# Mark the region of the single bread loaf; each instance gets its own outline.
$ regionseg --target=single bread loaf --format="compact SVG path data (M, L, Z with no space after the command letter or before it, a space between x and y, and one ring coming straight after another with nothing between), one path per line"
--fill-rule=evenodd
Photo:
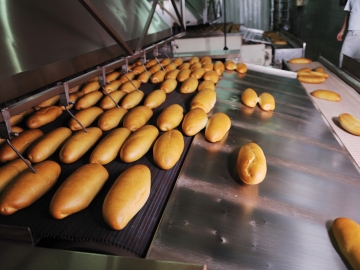
M146 97L144 101L144 106L149 107L147 108L153 109L158 107L165 102L166 98L166 94L164 90L158 89L159 90L155 90L148 95Z
M172 79L170 78L165 80L161 83L160 88L162 90L166 93L170 93L176 89L177 85L177 81L176 79Z
M103 112L103 111L100 107L94 106L82 110L78 112L74 115L77 120L85 127L87 127L91 125ZM82 130L82 128L78 122L73 118L72 117L69 121L69 128L74 131L78 130Z
M182 124L182 129L183 133L187 136L193 136L203 129L204 129L207 123L208 119L206 112L201 108L197 108L190 110L184 117Z
M204 80L206 81L203 81L199 84L198 89L198 91L202 91L202 90L207 88L211 89L215 91L215 86L214 82L209 80Z
M181 64L178 69L181 71L186 69L190 69L191 64L188 62L184 62L186 63Z
M260 106L262 110L269 111L273 111L275 108L275 101L274 97L270 94L266 92L260 94L258 101Z
M170 64L171 63L171 59L169 58L165 58L161 60L160 63L162 67L164 67Z
M178 73L177 78L176 78L178 82L183 82L187 79L188 79L192 71L189 69L185 69L183 70L182 70Z
M5 191L5 189L9 183L22 172L29 168L28 165L21 159L19 158L14 160L7 163L0 167L0 195L4 189ZM30 164L32 163L28 160L26 161Z
M194 56L190 58L189 63L192 64L197 62L201 62L200 61L199 57L195 56Z
M204 64L211 63L212 62L212 58L209 56L205 56L200 59L200 63L204 65Z
M165 78L165 80L170 79L175 79L175 81L180 71L179 69L174 69L176 70L172 70L166 73Z
M317 90L313 90L315 91L311 92L311 95L318 98L330 101L338 102L341 101L341 96L337 93L329 90L325 90L319 89Z
M209 80L213 82L215 84L219 81L219 77L218 73L214 70L209 70L211 71L207 71L203 76L203 80Z
M312 60L307 58L301 57L297 57L299 58L293 58L289 60L289 63L294 64L307 64L312 62Z
M204 68L206 72L209 71L213 70L214 66L214 64L212 63L207 63L203 64L202 68Z
M158 63L156 59L154 58L152 59L150 59L145 65L146 68L148 68Z
M10 125L13 126L18 124L21 123L22 120L28 115L32 114L34 111L33 107L28 109L19 114L11 116L10 119Z
M38 128L53 121L61 115L63 111L59 106L47 106L49 107L42 108L36 111L27 118L26 123L27 127L33 129Z
M123 83L133 80L135 76L135 73L131 72L127 72L129 73L123 74L121 75L119 79L119 82L120 80L122 84Z
M155 84L158 83L163 82L165 78L166 72L167 71L161 70L160 70L156 72L151 76L151 82Z
M204 89L196 94L191 101L190 106L190 108L191 110L195 108L201 108L206 112L204 113L209 113L214 106L216 102L216 93L214 90L207 88L209 89Z
M113 72L108 72L110 73L106 74L106 82L111 82L115 80L120 76L120 72L116 71L111 71Z
M130 93L136 90L140 87L141 83L139 80L130 80L132 81L128 81L124 83L120 86L120 90L126 93Z
M121 107L116 107L106 111L102 114L100 116L98 122L98 127L103 131L107 131L119 126L119 125L128 111L125 109Z
M196 62L192 64L191 64L189 69L192 71L193 71L202 67L202 64L200 62Z
M39 110L39 109L54 105L59 101L60 97L61 96L57 95L40 103L34 107L36 109L34 110Z
M140 90L136 90L138 91L134 91L128 94L122 99L121 103L121 107L122 107L125 109L131 109L138 105L142 100L144 96L144 92Z
M173 62L175 65L179 67L183 62L183 59L179 57L175 59L174 58Z
M223 73L225 69L225 66L223 62L221 61L216 61L214 64L214 69L220 77L221 76L222 76Z
M144 72L140 74L137 78L137 82L138 81L141 83L146 83L148 82L150 78L150 74L148 72L144 71Z
M341 113L338 118L340 124L345 130L354 135L360 136L360 120L354 116L348 113Z
M241 74L245 74L247 71L247 65L245 63L241 62L240 62L236 64L236 71Z
M129 222L140 210L145 204L150 195L151 181L151 173L148 167L144 165L134 165L123 172L116 180L105 197L102 210L103 217L106 223L114 230L122 230Z
M198 85L198 81L197 79L193 77L189 77L184 81L183 82L180 88L180 92L184 94L192 93L193 92L197 89Z
M208 121L205 128L205 136L208 141L212 142L216 142L222 140L227 132L228 132L231 126L231 121L229 117L229 116L222 112L218 112L213 115Z
M134 108L128 113L127 113L125 117L124 116L123 126L127 128L132 132L138 129L143 126L149 121L153 114L153 111L149 108L145 106L139 106Z
M137 65L139 66L134 66L136 67L132 68L132 72L136 75L138 75L144 72L145 70L145 69L143 65Z
M148 71L149 72L152 74L155 74L156 72L161 70L162 68L160 64L155 64L157 65L153 65Z
M117 105L119 102L126 94L125 92L118 90L115 91L108 94L110 95L106 95L105 95L101 101L99 106L104 110L107 110L116 107L116 103ZM111 96L111 97L112 98L108 97Z
M309 72L309 75L300 75L298 76L298 80L301 82L315 84L319 84L325 81L326 79L326 78L322 76L312 75Z
M164 70L167 72L177 69L177 65L173 64L175 63L171 63L167 65L164 67Z
M227 61L226 59L224 66L225 64L225 69L228 70L234 70L236 69L236 65L233 60L228 59Z
M200 79L202 78L206 71L204 68L198 68L194 70L190 73L190 77L193 77L199 80Z
M106 91L108 93L114 92L114 91L118 90L118 89L122 83L120 80L116 80L112 81L104 86L104 91Z
M259 99L257 93L252 88L248 88L244 90L241 96L241 100L243 103L244 104L249 107L255 107Z
M84 94L90 93L90 92L99 90L100 89L100 85L98 81L92 81L87 83L81 88L81 92Z
M157 119L157 124L158 128L162 131L166 131L171 130L179 126L184 116L183 113L183 109L180 105L176 104L172 104L163 110L160 114Z

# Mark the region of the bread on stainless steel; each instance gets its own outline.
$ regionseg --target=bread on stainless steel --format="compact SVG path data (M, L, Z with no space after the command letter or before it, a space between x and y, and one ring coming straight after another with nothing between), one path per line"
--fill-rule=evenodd
M191 110L195 108L201 108L206 112L204 113L209 113L214 106L216 102L216 92L213 90L209 88L205 89L204 89L196 94L192 99L190 104L190 108Z
M195 108L191 110L184 116L184 118L182 124L182 129L183 133L187 136L193 136L203 129L204 129L207 123L208 119L206 112L201 108Z
M223 76L222 75L225 69L225 66L223 62L218 60L218 62L217 60L214 64L214 69L217 73L219 76Z
M243 103L244 104L249 107L255 107L259 99L257 93L252 88L248 88L243 91L241 96L241 100Z
M208 141L212 142L216 142L222 140L227 132L228 132L231 126L231 121L229 117L229 116L222 112L218 112L211 116L206 125L205 130L205 136Z
M213 84L215 84L219 81L219 77L218 73L214 70L209 70L211 71L207 71L203 76L204 81L205 80L209 80L215 83Z
M273 111L275 108L275 100L273 96L270 93L264 92L263 93L259 95L259 97L258 101L260 106L262 110L269 111Z
M241 74L245 74L247 71L247 65L245 63L241 62L240 62L236 64L236 71Z
M200 91L204 89L209 88L213 90L215 90L215 86L214 82L209 80L204 80L206 81L202 81L199 85L197 89L199 91Z

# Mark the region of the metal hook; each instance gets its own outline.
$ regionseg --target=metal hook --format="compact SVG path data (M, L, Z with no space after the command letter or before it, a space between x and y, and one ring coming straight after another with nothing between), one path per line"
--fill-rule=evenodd
M162 70L166 72L162 65L160 63L158 59L155 57L155 58L159 65L160 64L160 66L161 66Z
M9 139L6 139L7 144L11 147L14 152L21 158L32 171L36 174L36 171L31 165L18 151L11 143Z

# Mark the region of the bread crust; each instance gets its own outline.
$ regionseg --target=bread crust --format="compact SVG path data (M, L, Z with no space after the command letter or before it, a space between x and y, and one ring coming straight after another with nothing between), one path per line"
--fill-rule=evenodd
M157 119L157 127L162 131L166 131L171 130L179 126L184 116L183 114L184 110L183 109L180 105L176 104L172 104L163 110L160 114Z
M123 126L127 128L131 131L135 131L146 124L149 121L153 114L153 111L149 108L145 106L137 106L127 113L125 117L124 116Z
M217 142L223 139L225 135L229 130L231 127L231 121L229 117L229 116L222 112L218 112L211 116L211 117L208 121L205 128L205 136L208 141L213 142Z
M241 101L247 106L252 108L256 106L256 105L259 100L259 98L256 92L252 88L248 88L244 90L241 96Z
M208 120L207 114L205 112L202 108L195 108L191 110L184 116L184 118L182 124L182 129L183 133L187 136L193 136L197 134L200 131L205 128L206 125Z
M111 109L110 109L101 114L98 120L98 126L101 130L106 131L110 130L116 127L121 123L128 111L125 109L121 107L116 107Z
M258 101L260 106L262 110L267 111L273 111L275 108L275 100L273 96L269 93L265 92L261 94L260 93L259 99Z
M49 106L40 109L31 114L26 120L26 123L27 127L33 129L38 128L53 121L61 115L63 111L59 106Z

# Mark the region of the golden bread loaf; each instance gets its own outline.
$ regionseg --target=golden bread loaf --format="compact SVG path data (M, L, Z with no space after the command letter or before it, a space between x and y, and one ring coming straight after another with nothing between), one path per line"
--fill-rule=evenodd
M83 130L78 131L71 136L71 137L67 139L61 148L59 154L60 161L67 164L75 162L79 159L99 140L102 135L102 130L97 127L88 127L86 132Z
M130 80L132 81L128 81L124 83L120 86L120 90L126 93L130 93L136 90L140 87L141 83L139 80Z
M202 68L204 68L206 72L212 70L213 70L214 66L214 64L210 62L211 63L207 63L203 64Z
M38 128L53 121L61 115L63 111L59 106L49 106L40 109L31 114L26 120L26 123L27 127L33 129Z
M162 131L166 131L171 130L179 126L184 116L183 113L183 109L180 105L176 104L172 104L163 110L160 114L157 119L157 127Z
M340 124L345 130L354 135L360 136L360 120L354 116L348 113L343 113L339 115L338 119Z
M211 116L206 125L205 130L205 136L208 141L213 142L217 142L223 139L225 135L229 130L231 126L231 121L229 117L229 116L222 112L218 112Z
M305 68L301 68L295 72L298 72L296 73L310 72L311 70L311 68L307 67L303 67Z
M33 163L37 163L43 161L49 157L57 151L62 144L72 135L72 131L66 127L59 127L45 134L33 143L29 148L27 155L28 159Z
M16 126L11 126L11 132L18 133L22 132L24 130L20 127ZM6 141L6 139L0 139L0 145Z
M138 81L141 83L146 83L148 82L150 78L150 74L149 73L145 71L146 72L141 73L137 78L137 82Z
M220 77L221 76L222 76L223 73L225 69L225 66L223 62L221 61L216 61L214 64L214 69Z
M166 73L164 80L165 78L165 80L170 79L175 79L176 81L177 75L178 75L180 71L179 69L174 69L176 70L172 70Z
M160 63L162 67L164 67L170 64L171 63L171 59L169 58L165 58L161 60Z
M240 62L236 64L236 71L241 74L245 74L247 71L247 65L245 63L241 62Z
M75 107L76 110L80 110L88 108L93 106L103 97L103 93L100 91L95 91L85 94L76 100Z
M162 69L162 68L160 64L155 64L157 65L154 65L149 69L148 70L149 73L154 74L158 71Z
M128 94L122 99L121 103L121 107L122 107L125 109L129 109L133 108L139 104L142 100L144 96L144 92L140 90L136 90L138 91L134 91Z
M248 143L240 148L237 159L237 163L236 165L238 174L240 178L244 183L252 185L258 184L263 181L266 175L267 170L266 159L262 149L261 150L260 146L254 143Z
M103 111L100 107L94 106L82 110L78 112L74 115L77 120L85 127L87 127L91 125L103 112ZM82 128L77 121L73 118L72 117L69 121L69 128L74 131L78 130L82 130Z
M28 165L21 159L19 158L8 162L0 167L0 195L4 189L8 186L11 181L15 179L20 173L29 168ZM31 162L27 160L28 163L31 164Z
M192 64L197 62L201 62L200 61L199 57L195 56L194 56L190 58L189 63Z
M166 71L167 72L177 69L177 66L175 64L171 63L167 65L164 67L165 72Z
M350 264L353 269L360 269L360 226L358 223L351 219L343 217L339 217L334 220L332 224L332 231L342 254Z
M107 91L105 92L110 93L114 91L118 90L118 89L122 83L120 80L116 80L112 81L104 86L104 91Z
M127 128L121 127L123 128L118 128L113 130L100 141L95 148L92 153L90 157L90 163L99 163L105 165L109 163L115 159L118 155L121 147L125 141L131 133Z
M128 111L125 109L121 107L116 107L111 109L110 109L101 114L98 120L98 127L103 131L107 131L112 129L118 126L121 122Z
M197 79L193 77L190 77L183 81L182 84L180 88L180 92L184 94L192 93L193 92L197 89L198 85L198 81Z
M123 83L133 80L135 76L135 73L131 72L127 72L129 73L123 74L121 75L119 79L120 82Z
M8 215L12 214L21 209L28 207L45 194L56 182L61 172L61 167L54 161L47 160L36 164L32 167L35 169L36 173L32 172L29 168L25 170L16 177L2 195L0 199L0 214L4 215Z
M42 136L43 136L43 132L39 129L29 129L31 130L26 130L22 132L17 136L10 139L10 141L14 148L21 154L23 154L33 142ZM5 162L13 160L17 158L18 158L18 156L14 150L6 143L5 143L1 145L0 150L0 162Z
M188 79L192 71L189 69L184 69L180 71L177 76L176 80L179 82L183 82L187 79Z
M189 112L185 114L182 124L182 129L183 133L187 136L193 136L195 135L200 131L205 128L206 125L208 120L207 114L205 112L202 108L196 108L189 111Z
M88 207L108 179L109 175L108 171L100 164L96 163L92 163L90 164L85 164L77 169L64 181L56 191L50 202L49 213L56 219L62 219L70 215L78 212Z
M189 62L185 62L179 66L178 69L181 71L185 69L190 69L191 64Z
M244 90L241 96L241 100L246 106L251 107L255 107L259 99L257 93L252 88L248 88Z
M181 132L177 130L171 130L163 133L156 141L153 148L153 158L156 165L160 168L164 170L168 170L172 168L179 160L184 149L184 140L183 136Z
M107 110L116 107L116 106L119 102L126 94L125 92L118 90L109 93L109 96L107 95L104 96L99 105L103 110ZM111 97L111 98L109 97L110 95ZM115 105L115 101L116 103Z
M209 113L214 106L216 102L216 92L213 90L209 88L205 89L204 89L196 94L192 99L190 104L190 108L191 110L195 108L201 108L206 112L204 113Z
M127 128L132 132L138 129L143 126L149 121L153 114L153 111L149 108L145 106L139 106L134 108L129 112L126 115L123 122L123 126Z
M199 80L200 79L202 78L206 71L204 68L198 68L194 70L190 73L189 77L193 77Z
M338 102L341 101L341 96L337 93L329 90L325 90L319 89L317 90L313 90L315 91L311 92L311 95L318 98L330 101Z
M176 89L177 85L177 80L175 79L170 78L165 80L161 83L160 88L162 90L166 93L170 93Z
M200 63L204 65L204 64L211 63L212 62L212 58L209 56L205 56L200 59Z
M314 75L308 74L310 75L305 74L307 75L300 75L298 76L298 80L301 82L314 84L318 84L323 82L327 79L325 77L321 76Z
M153 109L158 107L165 102L166 98L166 94L164 90L158 89L156 90L155 90L148 95L146 97L144 101L144 106L149 107L147 108Z
M156 64L158 64L157 60L154 58L152 59L150 59L145 65L146 68L148 68Z
M164 81L166 73L166 71L162 70L160 70L156 72L151 76L151 82L154 84L159 83Z
M148 167L144 165L135 165L122 172L114 183L105 197L102 210L103 217L108 226L115 230L122 230L129 222L140 210L145 204L150 194L151 182L151 173Z
M61 106L59 107L63 110L67 109L70 110L74 105L79 98L84 95L82 92L75 92L70 94L69 95L69 103L71 103L73 104L69 104L65 109L65 106Z
M193 71L202 67L202 64L200 62L196 62L192 64L191 64L189 69L192 71Z
M215 84L219 81L219 77L218 73L214 70L209 70L211 71L207 71L203 76L203 80L209 80L215 83L213 84Z
M260 106L262 110L269 111L273 111L275 108L275 100L273 96L269 93L265 92L261 94L260 93L258 101Z
M144 72L145 71L145 67L142 65L138 65L132 68L132 72L136 75L138 75Z
M58 101L59 101L60 97L61 96L57 95L40 103L33 108L36 110L46 107L55 105Z
M199 85L197 90L200 91L204 89L209 88L215 91L215 86L214 82L209 80L204 80L206 81L202 81Z
M10 119L10 125L13 126L18 124L23 120L25 116L32 114L34 111L33 107L28 109L19 114L11 116Z
M312 62L312 60L304 57L299 57L297 58L293 58L289 60L289 63L294 64L307 64Z
M225 61L224 65L226 70L234 70L236 69L236 65L235 62L229 59Z
M90 93L90 92L99 90L100 89L100 85L98 81L92 81L87 83L81 88L81 92L84 94Z
M133 162L139 159L145 155L149 150L153 144L157 137L159 133L158 129L154 126L150 125L145 125L137 130L128 137L123 144L120 150L120 156L121 160L127 163Z
M106 74L105 78L106 82L111 82L115 80L120 76L120 72L116 71L111 71L113 72L108 72L110 73Z
M173 62L175 65L179 67L183 62L183 59L179 57L175 59L174 58Z

